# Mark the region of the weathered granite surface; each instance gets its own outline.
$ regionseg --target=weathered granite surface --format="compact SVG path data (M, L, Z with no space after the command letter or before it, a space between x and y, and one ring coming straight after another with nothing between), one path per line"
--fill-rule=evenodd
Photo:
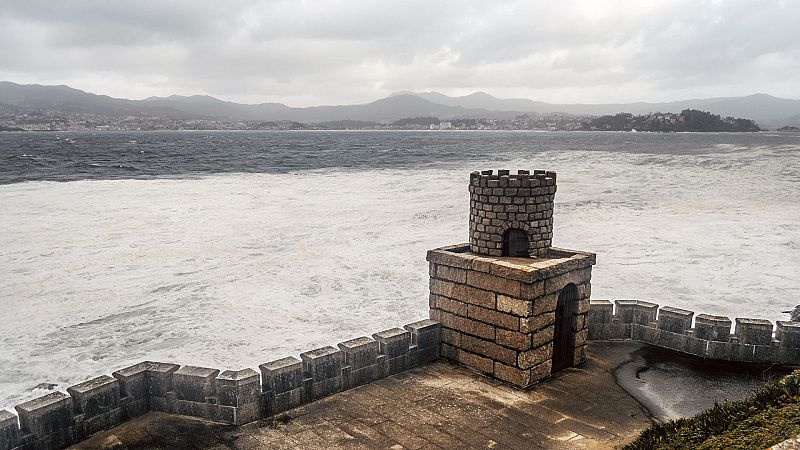
M78 449L100 449L115 445L121 448L264 449L374 449L379 448L436 449L473 449L482 448L505 449L611 449L631 440L651 424L647 412L615 382L613 371L643 345L631 342L620 342L611 344L598 343L588 348L589 357L581 369L566 369L549 381L529 390L519 390L450 363L438 362L417 368L289 410L277 416L237 427L189 417L152 413L98 434L74 447Z
M699 314L693 320L694 312L670 307L660 307L653 303L636 300L618 300L613 303L607 300L592 300L588 315L588 339L593 340L629 339L709 359L754 363L770 363L794 366L800 365L800 322L777 321L773 331L773 324L766 319L738 318L733 322L727 317ZM732 324L735 330L731 334Z

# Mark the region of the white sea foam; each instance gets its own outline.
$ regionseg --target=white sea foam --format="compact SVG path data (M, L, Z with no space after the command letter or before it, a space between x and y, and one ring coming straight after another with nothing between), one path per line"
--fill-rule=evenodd
M800 300L797 278L800 258L800 154L797 147L748 151L718 148L697 156L591 152L555 152L537 155L537 159L486 163L482 166L290 174L233 174L194 179L131 181L28 182L0 187L0 408L43 394L40 383L54 383L60 388L147 359L236 370L427 317L427 249L467 240L468 171L477 168L542 168L559 171L554 240L557 246L596 252L598 263L593 273L593 298L638 298L709 313L779 319Z

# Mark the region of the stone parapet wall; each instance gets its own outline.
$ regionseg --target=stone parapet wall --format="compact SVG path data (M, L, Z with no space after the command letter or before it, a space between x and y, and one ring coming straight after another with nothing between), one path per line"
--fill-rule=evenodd
M591 267L596 260L593 254L556 249L552 249L550 255L563 257L549 266L538 268L508 264L503 260L471 254L466 243L428 251L430 277L430 317L442 324L442 357L459 362L475 370L519 387L528 387L551 375L555 321L555 312L560 290L570 283L575 284L578 290L577 308L573 323L574 339L572 343L575 366L584 361L587 336L586 316L589 306Z
M692 311L670 307L660 307L656 304L637 300L618 300L613 303L607 300L592 300L588 314L589 340L604 340L629 339L705 358L740 362L800 365L800 322L777 321L774 329L772 322L764 319L737 318L733 321L727 317L704 314L695 315Z
M493 256L502 256L503 233L510 228L523 230L529 234L529 256L543 256L551 245L553 225L553 203L556 190L556 173L536 170L532 175L529 171L521 170L516 174L512 174L507 170L500 170L496 173L489 171L471 173L469 186L470 198L470 215L469 219L470 247L472 252Z
M60 449L76 443L96 432L112 427L150 411L159 411L203 418L238 425L265 418L326 396L362 385L439 359L441 329L438 321L424 320L408 325L379 332L370 337L362 337L338 344L338 348L326 347L302 353L299 358L289 357L259 365L260 373L252 369L221 371L217 369L156 362L144 362L69 387L67 393L55 392L16 406L18 416L0 409L0 450L23 449Z

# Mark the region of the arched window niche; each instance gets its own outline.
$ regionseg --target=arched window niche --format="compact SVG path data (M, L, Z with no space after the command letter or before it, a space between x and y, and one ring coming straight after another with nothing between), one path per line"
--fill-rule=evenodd
M529 257L529 242L528 233L521 229L511 228L504 232L503 237L502 255L512 257Z

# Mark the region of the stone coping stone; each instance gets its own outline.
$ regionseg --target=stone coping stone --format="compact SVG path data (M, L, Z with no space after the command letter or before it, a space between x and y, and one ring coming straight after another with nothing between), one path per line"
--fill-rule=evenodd
M363 347L370 347L374 346L377 347L377 341L369 337L363 336L357 338L346 341L338 344L338 347L342 350L350 350L359 349Z
M284 369L295 368L301 366L301 361L294 356L287 357L265 363L258 365L261 370L270 372L277 371Z
M435 330L439 327L439 322L429 319L424 319L404 326L405 329L413 333L422 333Z
M14 407L18 412L25 413L36 412L40 413L50 409L56 409L62 407L65 403L65 401L69 401L71 405L71 397L64 393L57 391L41 397L28 401Z
M244 369L236 371L230 370L226 370L216 377L218 381L229 382L246 381L250 381L251 378L258 378L260 382L260 377L259 373L252 369L246 368L248 369Z
M698 314L695 318L696 323L698 322L712 324L716 324L720 325L724 324L728 324L729 327L732 322L731 319L725 316L719 316L707 314Z
M4 427L12 425L17 425L18 421L17 416L11 412L0 408L0 428L4 428Z
M309 361L318 359L333 355L335 355L341 351L331 346L326 346L320 348L305 352L301 353L301 359L305 361L309 359Z
M197 378L203 378L207 379L216 377L220 373L219 369L208 368L195 366L181 366L178 370L174 372L174 375L179 376Z
M531 283L549 278L579 269L591 266L596 263L596 255L592 253L556 248L550 248L546 256L524 258L516 257L491 257L471 252L468 244L460 244L438 248L428 251L426 259L432 263L489 273L494 275L527 283Z
M662 306L659 311L661 312L665 312L671 315L674 315L687 317L691 317L694 313L693 311L683 309L674 307L666 306Z
M735 321L737 325L751 325L764 326L764 327L768 326L772 329L772 322L766 319L739 318L736 318Z
M67 388L67 392L72 395L84 395L95 390L106 388L118 384L118 380L107 375L103 375L96 378L88 380L73 386Z

